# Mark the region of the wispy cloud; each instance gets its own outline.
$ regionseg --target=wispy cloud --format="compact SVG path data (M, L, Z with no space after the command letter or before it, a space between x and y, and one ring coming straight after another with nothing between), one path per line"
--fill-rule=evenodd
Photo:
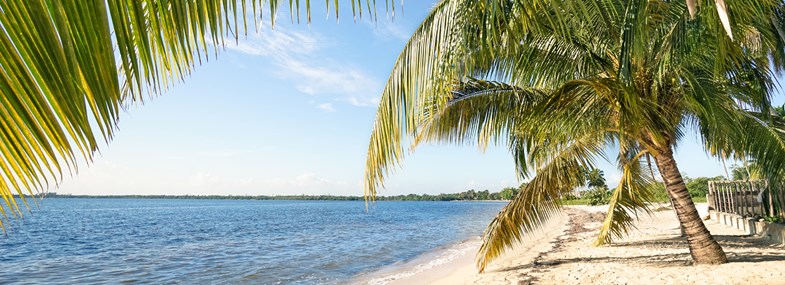
M354 98L375 92L379 84L373 77L356 68L346 67L340 67L335 64L322 65L309 63L303 60L292 58L288 58L277 62L287 73L282 76L295 82L297 90L306 94L314 95L325 94L334 94L343 95L349 98Z
M290 81L299 92L311 95L335 95L334 100L348 103L355 106L367 106L374 105L379 100L372 96L380 89L381 83L378 79L359 68L327 57L319 56L318 52L328 46L327 41L316 34L290 31L278 27L276 30L260 32L240 41L239 44L228 43L226 49L250 55L270 58L275 66L276 70L276 76Z
M326 112L335 112L335 110L331 103L325 103L317 105L317 108L322 110Z
M374 36L381 39L386 40L390 39L399 41L403 42L407 42L410 38L412 33L412 29L406 25L401 21L379 21L375 23L368 23L373 32Z
M363 107L370 107L377 106L379 102L379 97L377 96L351 96L353 97L349 97L341 99L341 100L346 102L354 106Z
M240 40L237 44L231 43L227 43L226 48L232 50L251 55L259 56L282 57L290 57L294 55L302 55L311 53L321 48L319 39L312 35L298 32L287 32L280 29L262 32L251 34L247 39Z

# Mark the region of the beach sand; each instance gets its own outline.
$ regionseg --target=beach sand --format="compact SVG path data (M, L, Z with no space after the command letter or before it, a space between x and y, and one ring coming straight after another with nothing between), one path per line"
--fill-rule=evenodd
M560 218L553 221L541 231L529 236L520 244L492 263L485 273L478 274L474 264L475 253L480 243L479 239L462 243L463 254L454 254L445 262L431 263L432 266L421 267L429 263L419 259L410 266L420 266L418 271L403 266L398 269L409 273L405 274L386 273L387 278L376 278L374 284L596 284L785 284L785 246L769 242L766 238L746 236L738 230L706 220L707 226L728 255L729 263L717 266L693 265L689 253L685 239L681 238L677 220L672 210L657 211L651 216L642 216L637 229L631 231L629 236L608 246L596 247L592 245L596 238L606 207L570 206ZM702 216L706 216L706 204L698 204Z

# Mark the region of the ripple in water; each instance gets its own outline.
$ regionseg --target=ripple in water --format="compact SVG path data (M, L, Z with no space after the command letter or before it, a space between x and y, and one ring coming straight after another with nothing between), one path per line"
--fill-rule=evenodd
M408 260L429 251L480 235L487 224L504 204L491 202L380 202L368 213L362 201L265 201L117 199L55 199L44 199L44 204L23 222L13 224L8 237L0 239L0 284L31 283L83 284L88 283L170 283L200 284L211 283L288 284L334 284L344 282L361 273L376 270L380 267Z

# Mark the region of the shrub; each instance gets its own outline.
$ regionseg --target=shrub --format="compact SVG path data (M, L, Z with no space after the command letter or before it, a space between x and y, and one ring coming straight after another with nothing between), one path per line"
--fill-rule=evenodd
M699 178L691 179L686 185L691 197L705 197L708 192L708 181L716 178L701 177L697 177Z
M589 205L597 205L608 204L610 200L611 196L611 192L607 188L601 187L596 187L583 193L583 197L589 200Z
M575 200L579 199L578 197L571 193L564 195L563 198L565 200Z

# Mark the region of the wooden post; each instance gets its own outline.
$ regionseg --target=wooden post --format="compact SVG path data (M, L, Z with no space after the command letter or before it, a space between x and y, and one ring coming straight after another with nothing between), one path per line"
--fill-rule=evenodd
M723 191L723 196L724 204L723 206L724 210L723 212L729 213L730 211L730 203L729 190L730 188L728 183L725 183Z
M751 192L752 186L752 181L747 181L747 182L744 186L744 193L742 194L743 200L743 207L744 207L743 211L744 215L742 216L746 217L750 216L749 212L749 207L750 203L748 194Z
M722 186L723 187L722 183L717 183L716 193L717 205L717 209L719 212L723 212L724 208L723 207Z
M713 193L714 185L714 181L709 181L708 184L707 202L709 205L709 209L711 210L715 210L716 212L716 204L714 200L714 196L715 197Z
M759 212L761 216L765 216L766 214L763 201L763 194L766 189L766 185L765 184L763 185L758 185L759 194L761 197L761 199L759 203Z
M718 211L723 212L724 212L724 199L722 191L724 187L724 184L722 183L718 183L718 186L716 190L718 209Z
M732 209L731 213L739 215L738 214L738 203L737 199L738 195L738 183L733 183L731 186L731 207Z
M742 214L740 197L741 195L740 194L742 190L742 184L740 183L734 183L734 201L735 205L734 209L736 214L741 216Z

